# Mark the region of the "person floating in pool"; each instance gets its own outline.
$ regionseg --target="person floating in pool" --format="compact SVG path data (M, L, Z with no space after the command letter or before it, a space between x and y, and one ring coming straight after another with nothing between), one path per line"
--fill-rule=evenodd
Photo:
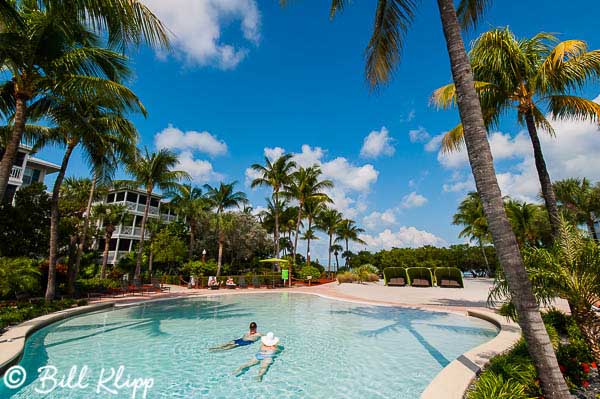
M262 335L257 330L257 325L255 322L251 322L249 326L249 331L243 335L243 337L223 344L216 347L211 348L208 350L214 351L229 350L240 346L244 346L249 345L259 340Z
M260 382L267 371L274 361L274 359L284 348L278 344L280 340L271 332L261 338L261 346L259 352L256 353L255 357L245 364L244 364L234 371L233 374L237 376L252 367L260 363L260 368L256 379Z

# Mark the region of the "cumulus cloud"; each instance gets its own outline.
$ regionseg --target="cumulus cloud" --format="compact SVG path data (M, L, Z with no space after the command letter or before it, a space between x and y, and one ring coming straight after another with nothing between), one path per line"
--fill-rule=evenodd
M440 134L433 137L424 145L424 149L428 152L434 152L438 150L440 148L442 140L443 140L444 134Z
M390 156L395 153L395 149L393 145L393 140L390 136L387 128L383 127L378 131L371 131L364 139L360 154L363 158L376 158L383 155Z
M422 195L414 191L402 197L401 208L407 209L420 207L424 205L428 202L428 199Z
M267 158L272 162L276 160L282 156L285 152L284 148L279 147L269 148L268 147L264 149L264 153Z
M586 177L592 180L600 180L600 131L595 123L572 120L551 120L556 133L556 138L543 131L539 132L540 141L550 175L553 180L558 180L570 177ZM515 135L497 132L490 135L490 143L493 155L496 162L498 181L503 194L519 199L532 202L537 201L540 187L534 161L532 147L527 131L521 131ZM466 150L457 153L447 154L438 153L438 160L445 167L452 170L467 170L468 163ZM453 178L451 182L444 185L444 191L460 191L474 189L473 179L470 174L465 173L466 177L462 179ZM593 101L600 103L600 96Z
M160 132L155 134L154 139L156 148L161 149L165 148L184 151L198 151L213 156L223 155L227 153L227 144L223 141L218 139L210 133L206 131L201 132L195 131L183 131L169 124L167 128L164 129Z
M221 69L233 69L247 56L248 49L235 44L222 42L222 35L224 28L229 24L238 22L243 37L248 44L257 45L260 40L260 14L256 0L142 0L150 8L172 33L172 42L176 56L184 59L188 64L203 66L211 65ZM159 56L166 57L166 53L160 53Z
M428 131L424 128L422 127L417 128L419 129L410 130L409 133L409 138L412 143L424 143L430 140L431 136Z
M181 170L189 173L193 181L198 184L206 183L212 181L222 180L224 176L214 171L212 164L208 160L194 159L192 152L184 151L178 155L178 164L175 170Z
M441 246L447 245L447 243L442 239L431 233L412 226L403 226L394 232L389 229L387 229L375 235L363 234L359 237L368 244L368 246L373 249L384 249L408 247L418 247L426 245Z
M370 230L374 230L385 226L395 225L397 223L395 209L388 209L383 212L374 211L368 215L363 218L363 224L366 228Z

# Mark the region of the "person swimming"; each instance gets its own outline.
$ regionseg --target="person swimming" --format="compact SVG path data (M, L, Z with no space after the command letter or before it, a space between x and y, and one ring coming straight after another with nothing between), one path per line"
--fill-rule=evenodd
M249 345L259 340L262 335L257 330L257 325L255 322L251 322L249 326L249 332L245 333L242 338L236 339L215 347L208 349L211 351L229 350L240 346L244 346Z
M237 376L243 372L260 363L260 368L256 380L261 381L264 375L273 363L275 358L283 349L283 347L279 345L279 338L275 337L273 333L271 332L261 338L261 346L259 350L252 359L235 370L233 374Z

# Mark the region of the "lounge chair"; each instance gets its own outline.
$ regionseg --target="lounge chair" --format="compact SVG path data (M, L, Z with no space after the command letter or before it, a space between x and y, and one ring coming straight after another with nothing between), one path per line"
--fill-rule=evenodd
M421 278L416 278L412 280L412 284L411 285L415 287L430 287L431 285L429 281L429 280Z
M455 280L447 279L442 279L438 284L439 287L450 288L462 288L459 282Z
M162 284L160 279L158 278L152 278L151 281L151 286L155 291L160 292L169 291L170 293L170 287L163 284Z
M405 286L406 284L406 280L402 277L394 277L396 278L391 278L388 282L387 286Z
M140 292L143 297L144 293L145 292L150 292L148 288L143 285L140 279L134 279L133 284L134 285L129 287L130 291L134 293L134 296L136 292Z
M238 284L239 288L243 289L248 287L244 276L240 276L238 280Z

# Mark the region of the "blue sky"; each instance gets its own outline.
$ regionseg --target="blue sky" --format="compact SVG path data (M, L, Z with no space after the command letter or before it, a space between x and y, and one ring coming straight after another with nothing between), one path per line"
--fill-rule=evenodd
M297 1L283 10L275 0L146 0L174 34L175 52L161 55L146 47L132 53L132 63L137 75L131 85L149 110L148 119L134 118L144 146L168 146L180 153L181 166L193 175L197 184L237 180L256 208L263 205L267 190L251 190L246 184L248 166L279 151L299 153L298 160L305 163L319 162L328 177L336 182L336 206L368 230L364 238L372 249L395 246L442 245L461 242L450 219L458 203L472 185L464 153L445 157L438 154L436 137L458 121L455 111L438 111L428 105L432 90L450 81L449 65L435 1L423 1L407 39L403 58L392 82L377 92L370 92L364 78L364 50L372 28L373 2L355 1L332 23L325 2ZM513 7L499 0L486 16L480 30L508 25L521 37L544 31L556 33L562 39L585 39L591 48L600 48L597 26L600 3L589 0L571 0L569 9L580 10L576 18L564 15L564 2L523 0ZM588 123L556 122L557 138L543 141L553 179L584 175L598 181L600 177L600 131ZM537 186L528 140L511 116L504 121L499 132L492 133L491 139L503 194L536 201ZM68 175L88 175L88 168L77 153L69 168ZM51 148L41 151L39 157L59 163L62 149ZM600 85L589 86L582 95L594 99L600 94ZM324 239L314 249L321 259L327 253ZM477 32L467 35L467 44Z

